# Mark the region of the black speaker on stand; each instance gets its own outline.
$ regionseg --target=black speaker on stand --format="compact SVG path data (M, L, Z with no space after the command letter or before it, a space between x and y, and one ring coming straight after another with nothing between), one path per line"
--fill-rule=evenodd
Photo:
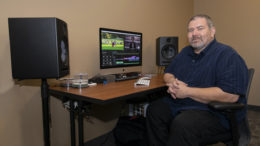
M156 64L159 66L165 66L165 67L169 65L171 61L178 53L178 37L158 37L156 41Z
M44 140L45 146L50 146L49 119L49 99L47 78L59 78L69 74L69 58L68 35L67 24L63 21L57 18L8 18L9 29L10 45L11 54L12 74L13 78L18 79L42 79L41 90L42 104L43 118Z

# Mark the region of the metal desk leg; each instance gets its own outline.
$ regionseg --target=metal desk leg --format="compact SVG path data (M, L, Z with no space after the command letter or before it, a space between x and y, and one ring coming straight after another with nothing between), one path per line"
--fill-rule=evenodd
M49 123L50 119L49 110L49 99L48 86L47 79L42 79L41 89L42 105L43 119L44 141L44 146L50 146L50 132Z
M70 100L70 125L71 139L71 146L75 146L76 145L75 134L75 118L74 111L75 113L74 101L72 100Z
M79 146L83 146L84 144L84 136L83 129L84 131L83 118L83 112L84 114L83 107L83 103L84 102L80 101L78 103L78 128L79 142Z

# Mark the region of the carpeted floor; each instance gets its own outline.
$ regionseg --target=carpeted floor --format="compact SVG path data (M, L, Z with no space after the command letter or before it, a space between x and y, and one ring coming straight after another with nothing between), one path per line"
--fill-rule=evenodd
M250 146L260 146L260 110L249 110L248 112L248 116L249 124L251 132L251 137Z
M251 138L250 145L248 146L260 146L260 112L259 108L258 110L253 109L255 110L248 110L248 116L249 124L251 132ZM92 140L86 143L85 142L85 146L116 146L114 138L112 133L110 132L106 134ZM220 143L219 144L215 144L212 146L224 146L224 144Z

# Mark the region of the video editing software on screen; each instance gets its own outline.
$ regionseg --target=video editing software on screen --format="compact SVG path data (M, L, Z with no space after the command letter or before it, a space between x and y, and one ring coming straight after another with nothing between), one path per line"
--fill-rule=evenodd
M100 30L101 32L100 41L101 47L100 53L101 59L100 57L101 65L100 63L101 68L119 67L128 66L134 66L141 65L142 47L142 34L138 33L126 32L118 31L114 30L104 29L101 28Z

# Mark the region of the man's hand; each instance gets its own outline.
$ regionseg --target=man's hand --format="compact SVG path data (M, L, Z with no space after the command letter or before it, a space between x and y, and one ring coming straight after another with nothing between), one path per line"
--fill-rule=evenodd
M176 79L172 80L172 82L168 82L166 85L168 86L168 90L167 91L174 99L179 98L186 98L187 96L187 94L186 94L189 87L188 88L187 84L182 81L178 80L179 79Z
M206 103L206 104L213 101L225 102L229 102L232 103L237 101L239 97L239 95L237 94L233 94L226 92L224 92L221 88L217 87L200 88L192 87L188 87L188 85L182 81L177 79L174 75L169 73L165 73L164 78L164 80L168 88L167 92L175 99L179 98L181 99L189 97L190 98L194 100L202 103Z

